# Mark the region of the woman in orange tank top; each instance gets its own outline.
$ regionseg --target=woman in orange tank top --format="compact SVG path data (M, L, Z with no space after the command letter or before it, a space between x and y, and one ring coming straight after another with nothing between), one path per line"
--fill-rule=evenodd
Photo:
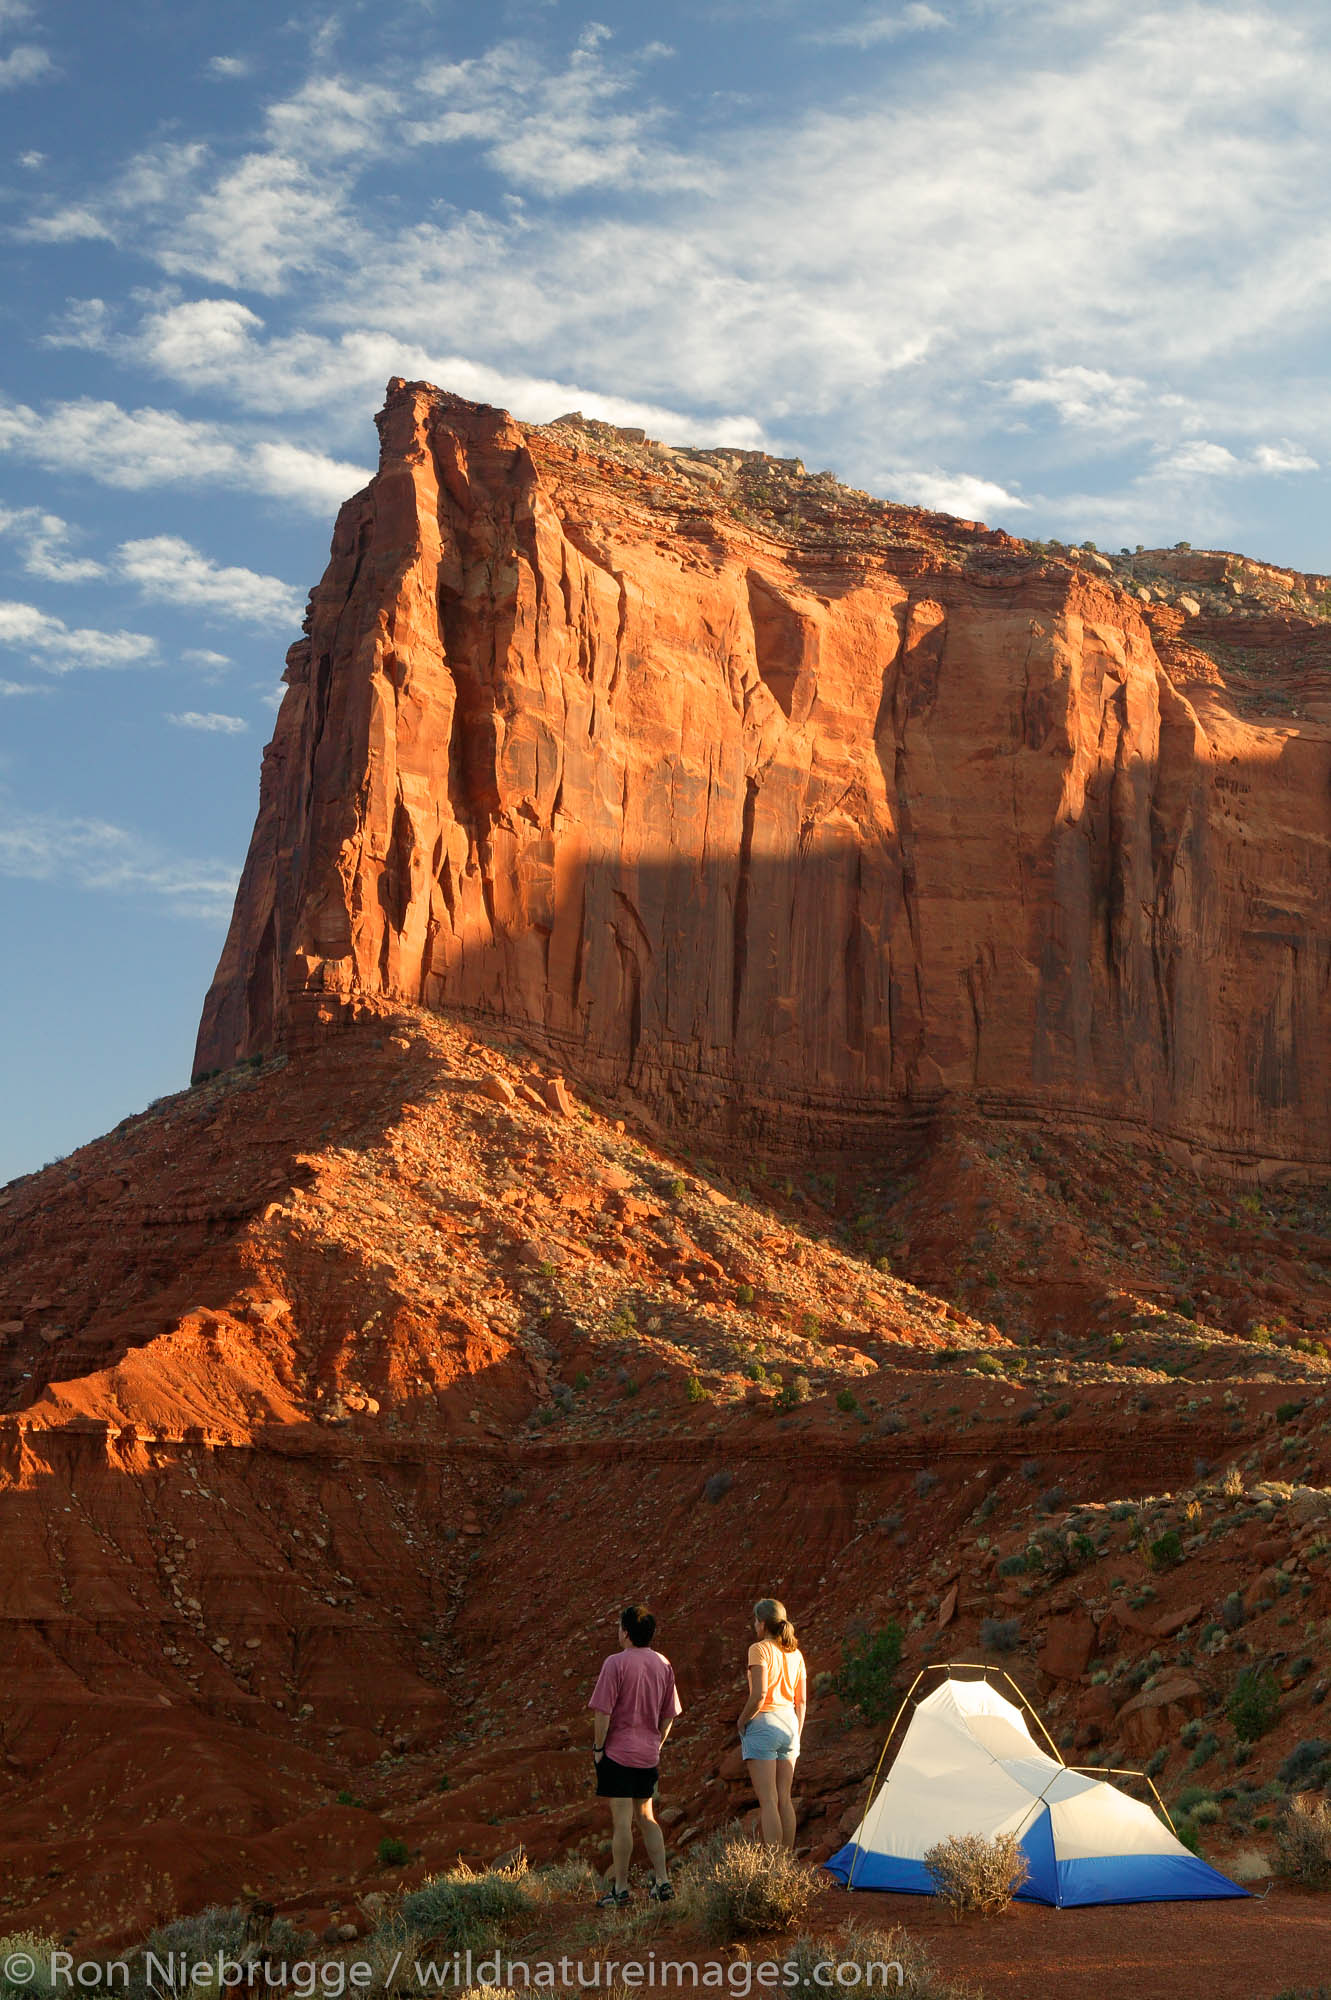
M748 1652L749 1697L738 1719L742 1752L758 1802L762 1840L771 1847L794 1848L796 1820L792 1794L795 1763L798 1756L807 1705L807 1680L804 1661L783 1604L766 1598L753 1607L755 1640Z

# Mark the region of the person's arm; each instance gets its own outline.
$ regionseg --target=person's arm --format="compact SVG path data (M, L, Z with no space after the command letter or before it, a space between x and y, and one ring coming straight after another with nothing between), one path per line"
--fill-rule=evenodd
M802 1736L804 1728L807 1706L807 1671L801 1658L801 1667L793 1703L799 1730Z
M756 1715L762 1703L764 1688L764 1677L763 1668L760 1662L752 1662L748 1668L749 1690L748 1698L738 1720L738 1727L741 1732Z
M611 1719L610 1713L597 1709L592 1709L593 1727L593 1754L597 1759L604 1754L604 1746Z

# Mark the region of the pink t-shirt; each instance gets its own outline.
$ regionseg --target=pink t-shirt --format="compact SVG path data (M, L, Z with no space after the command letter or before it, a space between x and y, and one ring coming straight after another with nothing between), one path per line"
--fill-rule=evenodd
M611 1717L603 1749L614 1762L633 1768L648 1769L658 1766L662 1733L670 1720L681 1712L672 1666L664 1656L650 1647L629 1647L606 1657L587 1707Z

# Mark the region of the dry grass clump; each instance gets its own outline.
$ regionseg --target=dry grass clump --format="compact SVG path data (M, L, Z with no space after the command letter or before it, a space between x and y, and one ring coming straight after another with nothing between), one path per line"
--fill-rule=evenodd
M976 1834L954 1835L928 1849L923 1862L935 1885L937 1892L957 1917L969 1913L991 1916L1006 1908L1029 1874L1027 1859L1015 1834L1005 1833L989 1838Z
M927 1949L898 1927L884 1932L853 1922L839 1938L800 1935L783 1954L783 1966L794 1966L793 1976L783 1976L782 2000L828 2000L831 1995L854 1993L858 2000L876 1993L894 1996L894 2000L980 2000L974 1989L956 1984L939 1973Z
M1306 1886L1320 1888L1331 1886L1331 1800L1308 1793L1299 1793L1289 1799L1276 1830L1277 1845L1283 1873Z
M681 1913L696 1920L707 1936L723 1944L785 1932L797 1925L825 1883L787 1850L777 1850L733 1832L717 1834L691 1857L679 1882Z

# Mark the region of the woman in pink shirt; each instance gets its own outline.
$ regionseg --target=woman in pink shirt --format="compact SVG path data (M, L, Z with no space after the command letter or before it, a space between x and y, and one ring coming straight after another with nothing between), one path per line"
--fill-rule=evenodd
M749 1697L738 1719L742 1753L758 1800L762 1840L769 1846L793 1849L797 1828L792 1795L795 1764L799 1751L807 1704L807 1675L793 1626L779 1600L763 1599L754 1606L754 1641L748 1652Z
M651 1646L657 1621L643 1604L626 1606L619 1619L619 1651L606 1658L588 1704L593 1713L597 1796L608 1799L612 1818L613 1879L598 1900L598 1906L615 1907L629 1902L628 1874L632 1851L635 1812L652 1871L648 1896L665 1902L675 1895L668 1878L663 1836L654 1816L652 1803L658 1781L660 1749L681 1707L670 1662Z

